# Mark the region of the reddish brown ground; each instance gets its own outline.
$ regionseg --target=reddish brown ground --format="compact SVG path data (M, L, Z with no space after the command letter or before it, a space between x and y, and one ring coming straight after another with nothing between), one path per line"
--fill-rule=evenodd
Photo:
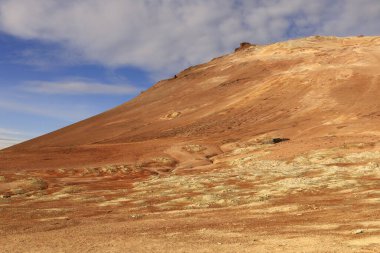
M246 46L234 53L188 69L178 74L177 78L161 81L133 100L107 112L30 141L0 151L0 252L278 252L379 252L380 246L380 47L380 37L355 37L349 38L311 37L264 46ZM269 140L279 137L291 140L274 144Z

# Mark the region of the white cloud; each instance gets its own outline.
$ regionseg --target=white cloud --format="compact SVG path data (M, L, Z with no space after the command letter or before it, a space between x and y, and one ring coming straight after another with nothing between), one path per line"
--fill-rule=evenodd
M263 43L285 39L290 36L301 36L315 34L337 35L380 34L380 0L321 0L317 1L301 0L179 0L83 0L79 1L75 0L2 0L0 4L0 29L5 32L26 39L34 39L57 43L83 60L99 63L109 66L117 66L132 65L156 72L166 73L170 71L177 71L187 66L198 63L232 50L240 41L250 41L256 43Z
M24 140L12 139L4 138L0 137L0 150L14 145L22 142Z
M17 131L10 129L0 128L0 149L1 149L14 145L23 141L29 138L31 138L31 135Z
M0 135L6 134L7 135L20 135L21 133L21 132L10 129L0 128Z
M36 101L32 102L23 102L17 101L13 98L8 98L10 99L0 97L0 108L4 111L9 111L18 112L46 117L56 119L72 122L86 118L95 114L88 106L78 105L73 105L68 103L59 105L39 104L38 105Z
M81 95L85 94L118 95L135 94L139 92L137 88L129 85L123 84L125 85L106 84L93 82L81 81L64 81L58 82L36 81L27 82L22 88L25 91L36 93L57 94Z

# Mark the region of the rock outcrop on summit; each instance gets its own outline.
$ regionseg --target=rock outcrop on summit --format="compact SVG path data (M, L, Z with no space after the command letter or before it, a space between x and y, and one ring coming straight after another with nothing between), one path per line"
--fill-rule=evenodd
M314 36L266 45L256 45L244 42L234 52L182 71L173 78L161 81L130 101L106 112L56 131L0 151L0 224L0 244L3 252L22 251L23 247L38 252L89 250L115 252L127 248L134 252L277 252L375 252L380 246L380 37L359 36L346 38ZM41 240L52 242L41 249ZM112 234L112 242L105 235Z

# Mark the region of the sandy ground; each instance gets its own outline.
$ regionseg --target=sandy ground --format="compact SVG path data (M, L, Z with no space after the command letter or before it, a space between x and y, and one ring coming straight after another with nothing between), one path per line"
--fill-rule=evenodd
M228 144L229 149L208 159L213 162L191 168L171 163L169 158L156 159L166 165L160 168L149 165L118 165L96 168L36 171L19 171L16 175L4 172L2 188L7 190L0 202L1 222L0 239L2 252L126 252L253 252L378 252L380 245L380 165L380 139L369 142L349 142L344 138L334 144L345 143L334 147L306 152L296 155L291 159L274 159L270 156L280 157L283 150L294 146L295 151L300 143L290 141L276 144L251 143ZM207 148L194 144L183 149L173 148L168 150L172 157L195 153L199 155L207 153Z

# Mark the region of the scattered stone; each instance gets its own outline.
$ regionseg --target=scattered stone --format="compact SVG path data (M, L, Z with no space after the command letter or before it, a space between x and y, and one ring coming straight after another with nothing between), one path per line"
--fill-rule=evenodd
M139 219L144 217L144 215L142 214L131 214L130 217L134 219Z
M57 172L61 174L65 173L67 171L65 169L61 168L56 170L58 171Z
M258 197L258 201L262 202L263 201L269 200L270 198L270 196L266 194Z
M355 229L354 234L360 234L364 233L364 230L360 229L356 230Z
M108 174L112 174L118 172L118 169L114 166L110 165L108 166L102 167L101 171Z
M1 198L6 199L11 197L11 194L10 193L6 193L2 195L1 194Z
M175 111L177 112L172 112L168 114L167 114L165 118L168 119L173 119L179 117L181 114L181 112Z
M260 141L263 144L276 144L282 142L291 140L288 138L265 138Z
M141 165L144 167L158 167L167 166L171 167L176 165L177 161L174 159L170 157L156 157L154 158L153 158L149 161L143 162Z
M183 149L190 153L195 153L200 152L206 149L204 146L196 144L189 144L185 146L184 145Z
M281 142L288 141L291 139L285 138L275 138L271 140L273 141L272 142L275 144Z

